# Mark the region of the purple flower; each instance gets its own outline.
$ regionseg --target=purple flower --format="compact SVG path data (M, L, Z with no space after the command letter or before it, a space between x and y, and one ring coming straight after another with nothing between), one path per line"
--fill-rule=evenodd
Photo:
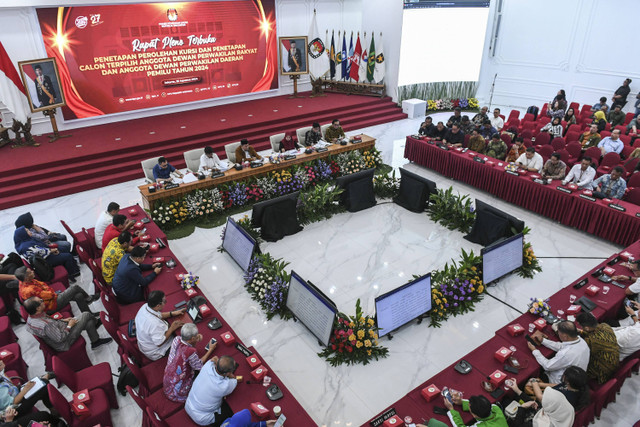
M459 298L456 294L454 297L455 300L458 300Z
M472 298L470 296L466 298L468 299L466 300L471 301Z
M455 304L454 302L454 307L457 307L458 305L457 301Z
M445 307L448 308L449 306L449 304L447 303L445 303Z

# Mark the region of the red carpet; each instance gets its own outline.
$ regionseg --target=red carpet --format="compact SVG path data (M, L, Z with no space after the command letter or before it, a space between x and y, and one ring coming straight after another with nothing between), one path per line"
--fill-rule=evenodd
M73 136L49 144L44 136L39 139L40 147L12 149L6 146L2 149L3 167L0 171L0 209L22 205L143 177L140 161L163 155L176 167L185 167L183 152L208 145L213 146L220 158L225 158L224 145L247 137L258 151L270 147L269 136L307 126L315 121L325 124L336 118L340 118L343 128L347 131L406 118L401 109L388 98L381 98L329 94L325 97L290 99L287 95L196 110L65 131Z

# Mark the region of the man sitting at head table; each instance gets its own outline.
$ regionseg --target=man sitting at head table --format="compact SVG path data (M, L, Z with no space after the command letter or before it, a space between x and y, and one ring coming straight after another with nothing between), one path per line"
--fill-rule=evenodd
M624 195L627 186L625 180L621 178L625 170L619 165L614 167L610 174L605 174L593 181L592 185L594 190L593 195L598 198L610 198L621 199Z
M488 110L488 107L484 106L485 107L482 107L479 113L475 115L472 119L472 121L476 127L476 128L480 128L484 123L486 120L490 120L487 114Z
M433 125L432 118L429 116L427 116L424 121L421 125L417 134L428 137L432 137L434 131L436 127L437 126Z
M601 137L598 131L598 124L591 124L588 130L581 134L579 138L579 142L580 142L582 146L582 150L585 150L593 146L597 146L601 139Z
M117 268L112 281L112 289L118 301L122 304L131 304L137 302L144 301L144 290L156 277L161 271L162 263L146 264L143 263L146 255L146 249L139 246L135 246L130 253L123 256ZM143 277L142 272L149 270L154 270L149 274Z
M619 352L617 340L611 326L605 323L598 323L597 319L591 313L583 312L577 316L576 320L583 328L580 334L588 345L590 350L590 357L587 372L588 377L597 381L598 384L603 384L611 378L618 368L619 362Z
M620 129L614 129L610 136L603 138L597 145L601 150L603 156L610 152L615 152L619 155L624 147L623 143L620 139Z
M283 153L290 150L298 149L300 148L296 138L293 132L287 132L284 137L279 144L279 152Z
M198 171L200 173L205 171L218 170L224 172L229 168L225 164L221 162L219 158L214 152L213 148L209 146L206 146L203 153L200 158L200 163Z
M463 115L460 124L460 128L464 133L466 135L471 133L476 127L472 121L471 121L467 115Z
M509 150L506 156L505 161L510 162L508 163L516 162L517 159L526 152L526 146L524 146L523 139L522 137L516 137L513 144Z
M170 164L165 157L159 157L158 162L153 168L153 175L156 182L166 181L171 179L171 173L175 172L180 178L184 175Z
M635 260L620 264L625 267L631 270L632 275L618 275L612 276L612 279L618 281L635 281L630 286L625 289L625 294L628 298L637 302L638 296L640 293L640 260ZM620 322L621 326L625 323Z
M517 165L522 168L529 172L540 172L543 166L543 159L541 155L535 151L535 147L528 147L525 153L520 156L516 161Z
M311 129L305 133L305 139L304 143L306 147L313 146L319 142L322 138L321 128L320 123L314 122Z
M177 320L173 321L170 327L166 319L181 316L185 313L186 307L178 310L167 312L162 311L167 302L164 292L155 290L149 293L146 304L142 305L135 316L136 336L139 349L146 357L153 361L158 360L170 353L173 336L175 331L184 325L184 322Z
M596 173L595 168L591 167L592 161L591 157L585 156L579 164L574 165L571 169L569 173L562 182L562 185L565 185L570 182L576 184L581 189L591 189L591 184Z
M338 119L334 119L331 126L326 129L324 137L327 142L336 143L340 139L345 138L345 134L342 128Z
M465 137L464 132L460 128L459 124L454 123L450 129L448 129L442 141L448 145L451 145L457 147L462 147Z
M630 316L630 321L626 326L614 327L613 331L616 337L619 353L619 357L620 361L640 350L640 324L636 313L633 308L626 306L625 309ZM636 310L640 308L640 304L634 302L634 306Z
M566 175L566 164L562 161L559 153L554 152L550 158L545 164L542 170L542 177L554 180L564 179Z
M498 133L494 133L492 137L485 150L485 154L490 157L500 160L504 160L506 156L507 148L506 144L500 137Z
M471 136L468 142L468 149L475 152L483 154L486 148L486 143L484 138L480 135L476 129L474 129L471 134Z
M247 139L242 139L240 146L236 149L235 153L236 157L236 163L251 162L257 160L261 160L262 158L250 144Z

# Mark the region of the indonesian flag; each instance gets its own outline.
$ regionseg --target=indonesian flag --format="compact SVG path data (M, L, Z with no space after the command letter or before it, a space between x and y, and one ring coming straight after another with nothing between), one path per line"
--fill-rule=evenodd
M317 79L325 75L330 70L329 57L326 53L326 48L324 43L320 36L318 29L315 11L310 28L308 40L310 40L308 45L309 67L309 72L314 79Z
M26 124L30 111L30 109L25 89L16 68L11 61L0 41L0 100L15 116L16 120ZM5 127L10 127L12 124L5 124Z
M378 42L376 55L375 59L374 82L379 83L384 79L385 75L385 60L383 50L383 44L382 33Z
M353 53L351 66L350 71L350 78L356 81L360 80L359 79L359 69L362 53L362 49L359 34L358 32L356 45Z

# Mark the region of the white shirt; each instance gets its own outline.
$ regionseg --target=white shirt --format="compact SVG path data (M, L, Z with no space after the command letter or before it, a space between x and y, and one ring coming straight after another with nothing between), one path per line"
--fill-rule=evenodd
M212 424L215 420L216 413L221 413L221 407L223 398L233 392L237 385L237 380L234 378L228 378L221 375L216 371L214 363L209 359L204 365L199 374L194 381L185 404L185 409L187 413L195 423L202 426L206 426Z
M504 119L503 121L502 117L499 116L497 117L492 117L490 120L492 126L497 130L499 130L503 128L504 126Z
M218 169L222 171L227 171L228 167L220 161L219 157L214 153L210 159L206 154L202 154L200 158L200 164L198 172L204 172L204 167L211 169Z
M102 247L102 240L104 233L109 225L113 223L113 218L107 211L103 211L97 221L94 232L95 232L95 238L96 246L101 249Z
M640 350L640 323L635 323L633 326L615 327L613 330L617 340L619 349L619 356L621 361L625 358L637 351Z
M540 351L536 349L532 353L540 365L546 372L549 378L549 383L553 384L557 384L561 383L562 376L566 368L573 366L578 366L586 371L588 366L590 355L590 350L586 342L582 338L578 337L576 341L559 342L543 339L542 344L546 347L556 351L556 355L550 359L545 358Z
M148 304L144 304L139 310L135 317L136 335L138 346L140 350L145 356L154 361L163 357L171 347L172 339L165 339L165 334L169 328L168 323L161 318L161 313L150 308Z
M543 165L543 160L542 156L538 153L534 153L533 158L529 159L526 157L526 153L521 154L516 161L516 164L521 164L527 169L531 168L535 168L539 174L541 172Z
M594 168L589 166L585 172L581 168L582 165L579 163L572 167L569 173L562 182L565 184L569 182L572 182L578 185L580 189L586 188L590 188L592 182L595 176L596 172Z

